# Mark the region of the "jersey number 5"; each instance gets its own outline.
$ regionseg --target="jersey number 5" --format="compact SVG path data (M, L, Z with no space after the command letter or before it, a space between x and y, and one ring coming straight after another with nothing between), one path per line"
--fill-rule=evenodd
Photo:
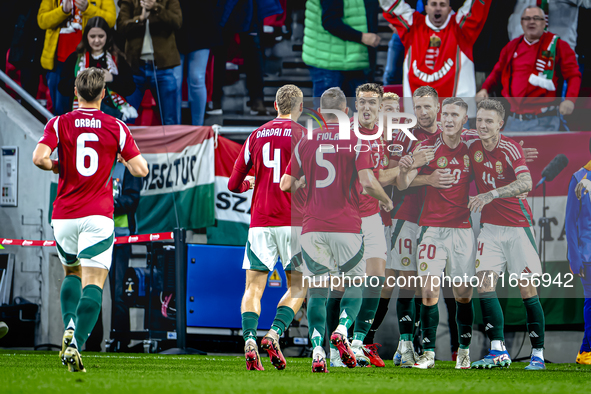
M333 164L329 161L323 158L325 153L335 153L335 149L334 146L322 145L316 151L316 162L319 167L325 168L328 172L328 176L323 180L316 180L315 188L323 188L327 187L332 184L335 179L336 175L336 170Z
M273 170L273 183L280 183L280 169L281 153L280 149L274 149L274 157L272 160L270 157L270 142L267 142L263 147L262 154L263 152L263 164L268 168Z
M95 174L98 168L98 153L92 148L85 145L87 141L100 141L97 135L93 133L83 133L78 136L77 140L76 159L76 167L78 172L83 176L87 177L91 176ZM86 168L85 161L85 157L89 157L89 166Z

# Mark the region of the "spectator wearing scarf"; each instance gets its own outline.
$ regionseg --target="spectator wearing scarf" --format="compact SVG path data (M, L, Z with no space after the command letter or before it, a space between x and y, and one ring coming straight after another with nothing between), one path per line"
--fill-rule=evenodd
M124 98L134 92L135 88L130 67L127 63L124 56L116 47L113 42L113 32L102 17L95 17L90 19L85 27L81 42L76 51L68 57L65 63L58 88L61 94L73 98L72 109L78 109L78 99L74 95L74 83L78 74L86 68L95 67L107 70L106 96L101 105L101 111L124 121L136 118L138 114L135 108L130 105Z
M510 131L558 131L560 127L560 116L570 115L573 111L575 100L579 93L581 82L581 75L575 53L567 43L554 34L544 30L546 25L544 12L539 7L527 7L523 13L522 24L525 34L509 42L502 51L498 62L478 93L477 98L488 98L489 92L500 82L502 86L502 95L510 101L512 113L507 120L505 130ZM556 98L561 96L562 88L561 78L567 82L566 99L558 104Z

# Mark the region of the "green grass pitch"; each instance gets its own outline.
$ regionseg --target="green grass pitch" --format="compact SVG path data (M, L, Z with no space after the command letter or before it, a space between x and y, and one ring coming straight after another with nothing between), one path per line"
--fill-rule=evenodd
M136 354L83 353L83 361L88 373L71 373L59 362L57 352L31 352L1 350L0 355L0 393L66 392L71 394L88 393L122 393L133 394L194 392L247 393L259 392L272 393L344 393L351 392L370 393L374 392L431 393L455 392L478 393L546 393L553 392L575 394L588 392L591 384L591 366L581 366L574 364L548 364L546 371L524 372L525 363L514 363L509 369L455 371L453 362L437 362L433 370L399 369L388 359L386 368L357 368L350 370L342 368L331 368L329 374L311 374L311 359L289 358L286 371L275 371L267 357L263 357L265 372L246 371L243 357L217 356L175 356Z

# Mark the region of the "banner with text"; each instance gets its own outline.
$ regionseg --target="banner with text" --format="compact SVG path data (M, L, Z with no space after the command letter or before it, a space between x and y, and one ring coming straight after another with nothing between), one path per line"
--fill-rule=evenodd
M215 152L215 208L216 226L207 228L207 234L208 244L245 246L251 217L250 213L252 197L252 190L242 193L233 193L228 190L228 181L233 169L234 163L239 154L242 146L237 143L223 137L218 137L218 142ZM252 170L250 175L253 175Z
M136 215L138 219L138 232L145 233L171 231L178 225L187 229L195 229L211 226L215 224L214 207L214 133L212 127L182 126L156 126L154 127L136 127L131 130L139 148L148 163L149 175L144 180L140 195L140 200Z

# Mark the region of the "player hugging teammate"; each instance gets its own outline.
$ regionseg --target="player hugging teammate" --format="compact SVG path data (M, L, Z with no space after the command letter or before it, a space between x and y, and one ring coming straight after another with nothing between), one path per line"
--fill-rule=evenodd
M532 341L532 355L528 370L545 369L543 356L544 316L535 287L526 279L542 272L534 241L531 213L524 195L532 188L523 148L500 133L504 115L503 105L494 100L483 100L478 106L477 131L462 129L467 120L468 104L460 98L446 98L440 106L437 91L429 87L418 88L413 95L413 107L419 123L410 136L400 131L393 141L386 141L386 133L378 133L380 112L399 112L397 95L385 94L377 83L358 86L355 101L357 115L350 118L349 139L342 135L343 120L333 110L348 114L346 97L339 88L328 89L320 99L320 111L326 123L308 136L306 131L295 123L303 108L301 104L291 108L291 117L280 100L287 86L279 90L276 103L281 117L255 131L245 144L233 171L232 190L243 192L254 185L254 179L242 182L252 165L256 173L253 214L244 265L247 270L247 285L243 302L243 329L246 343L245 352L248 369L263 369L256 345L256 328L266 276L280 256L284 266L298 266L304 287L309 287L307 307L310 340L313 348L312 372L328 372L324 343L327 329L330 334L330 367L385 366L372 340L387 312L394 283L401 285L396 306L401 335L394 365L424 369L434 367L437 328L439 323L438 301L443 274L453 278L453 291L456 302L459 345L456 369L489 368L510 365L511 361L504 345L502 311L495 292L496 280L506 269L523 277L520 287L527 313L528 330ZM279 346L279 339L302 303L286 293L279 306L273 327L261 342L278 370L286 367ZM469 351L474 319L472 297L474 278L478 277L478 292L491 351L484 359L471 363ZM470 217L471 211L482 211L482 230L476 241ZM414 328L420 323L424 353L419 357L413 349ZM256 133L267 127L290 127L297 132L287 133ZM481 195L469 197L470 184L474 180ZM275 213L268 211L269 192L278 206ZM302 97L298 88L292 86L290 99ZM404 191L402 198L392 191L390 185ZM293 142L279 143L289 133ZM535 159L537 151L529 148L528 153ZM354 327L349 345L349 328ZM441 108L441 123L436 122Z

